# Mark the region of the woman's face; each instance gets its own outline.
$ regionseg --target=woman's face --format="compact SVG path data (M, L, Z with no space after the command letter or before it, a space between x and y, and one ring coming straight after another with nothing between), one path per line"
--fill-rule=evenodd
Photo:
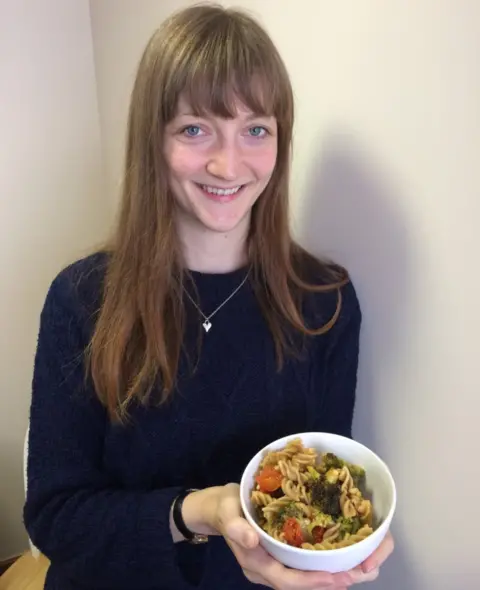
M277 154L277 124L274 117L259 116L239 104L234 119L225 119L215 116L198 117L193 115L189 105L181 100L175 118L166 126L165 155L169 170L169 182L179 208L180 216L213 232L229 232L241 225L248 225L252 207L267 185L274 170Z

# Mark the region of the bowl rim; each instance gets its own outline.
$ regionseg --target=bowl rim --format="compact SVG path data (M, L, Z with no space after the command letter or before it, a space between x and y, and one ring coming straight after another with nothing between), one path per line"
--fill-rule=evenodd
M249 461L243 472L240 483L240 500L242 509L247 520L259 533L262 537L275 546L291 552L298 555L335 555L348 553L353 551L365 541L379 535L384 524L391 521L396 510L397 494L395 481L387 464L378 454L368 447L355 439L333 433L321 431L306 432L287 435L271 442L258 451ZM365 453L373 456L380 464L383 468L386 474L390 484L392 492L392 501L388 512L382 522L369 536L354 544L346 547L338 548L325 551L320 551L313 549L298 548L278 541L261 528L252 516L248 510L244 500L242 490L246 489L246 473L251 465L257 458L262 456L266 452L270 450L272 446L294 439L314 435L326 435L333 438L346 440L358 447L362 448Z

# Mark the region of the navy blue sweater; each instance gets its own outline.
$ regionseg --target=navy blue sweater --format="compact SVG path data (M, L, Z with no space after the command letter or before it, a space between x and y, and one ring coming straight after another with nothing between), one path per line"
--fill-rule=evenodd
M338 322L327 334L308 339L303 359L288 359L280 374L276 369L273 341L248 281L212 321L213 327L204 338L200 361L194 376L188 373L181 361L178 388L170 404L160 407L132 407L130 424L123 426L111 422L84 376L83 352L93 330L95 313L100 303L106 257L99 254L80 260L61 272L53 281L42 312L34 372L30 424L27 498L24 511L25 524L32 540L51 561L45 588L49 590L179 590L197 588L208 590L246 590L251 587L222 537L213 537L204 547L172 542L168 516L173 499L184 486L201 488L239 481L249 459L268 442L291 433L309 431L327 431L350 436L354 408L361 313L352 283L343 288L343 308ZM216 308L243 279L245 269L221 275L193 273L205 313ZM309 323L319 325L331 317L336 305L336 293L309 295L303 308ZM186 341L195 342L201 318L191 304L187 309Z

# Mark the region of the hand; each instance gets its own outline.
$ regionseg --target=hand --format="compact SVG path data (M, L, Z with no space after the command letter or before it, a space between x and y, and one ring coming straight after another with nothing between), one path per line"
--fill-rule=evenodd
M205 518L209 527L214 529L223 536L231 549L248 580L256 584L262 584L276 590L319 590L323 589L338 590L345 588L355 582L353 576L349 573L332 574L324 572L307 572L286 568L267 553L259 544L259 536L243 517L239 495L239 486L235 484L228 484L218 490L215 502L210 505L210 515Z
M379 569L380 567L392 553L394 548L394 541L390 532L388 532L381 544L374 553L370 556L359 566L349 572L354 583L370 582L375 580L379 575Z
M383 564L392 553L394 549L394 540L392 535L389 531L379 546L373 554L367 558L367 560L360 566L362 571L366 574L371 574L376 572L377 576L378 576L379 567Z

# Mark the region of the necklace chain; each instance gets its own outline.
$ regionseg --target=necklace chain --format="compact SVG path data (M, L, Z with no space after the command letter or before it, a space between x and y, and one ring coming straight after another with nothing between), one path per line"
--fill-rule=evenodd
M213 327L211 321L210 321L223 306L230 301L235 294L241 289L247 280L250 273L250 268L242 281L226 299L210 314L208 316L206 315L184 287L184 291L188 298L198 311L205 320L202 325L206 333Z

